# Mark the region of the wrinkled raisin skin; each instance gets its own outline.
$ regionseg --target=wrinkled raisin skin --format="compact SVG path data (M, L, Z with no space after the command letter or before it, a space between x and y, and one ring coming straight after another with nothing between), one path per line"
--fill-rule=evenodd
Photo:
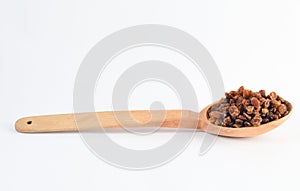
M292 106L289 102L285 100L274 92L271 92L268 96L264 90L260 90L259 92L254 92L245 88L242 86L236 91L232 91L225 93L225 98L223 98L212 106L208 111L207 116L212 124L235 128L248 127L258 126L272 121L277 120L284 116L288 115L291 110Z

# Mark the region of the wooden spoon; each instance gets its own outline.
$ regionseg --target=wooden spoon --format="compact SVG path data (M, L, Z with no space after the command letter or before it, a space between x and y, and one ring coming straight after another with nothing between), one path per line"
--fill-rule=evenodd
M207 105L200 113L186 110L160 110L154 111L142 110L126 112L128 111L102 112L92 113L70 114L51 115L43 116L37 116L22 118L16 121L15 127L18 132L27 133L63 132L71 132L78 131L77 124L82 123L84 124L84 129L82 129L82 124L80 130L96 130L99 126L99 121L103 128L137 127L151 127L178 128L188 128L197 127L198 130L205 131L212 134L229 137L250 137L259 135L267 132L277 127L287 120L290 116L292 111L292 106L289 110L289 114L286 116L277 120L255 127L232 128L213 125L209 121L207 117L207 112L211 105ZM95 122L95 113L98 118ZM74 116L74 115L76 115L76 122Z

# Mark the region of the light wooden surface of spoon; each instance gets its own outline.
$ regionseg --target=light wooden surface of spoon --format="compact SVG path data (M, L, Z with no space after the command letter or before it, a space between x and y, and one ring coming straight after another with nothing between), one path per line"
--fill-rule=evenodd
M18 132L29 133L59 132L69 132L78 131L78 123L79 125L79 130L97 130L100 123L102 128L141 127L155 127L172 128L176 128L180 127L185 128L198 127L194 124L198 122L198 113L186 110L158 110L154 111L144 110L137 110L135 111L114 111L90 113L70 114L47 115L43 116L35 116L22 118L16 121L15 127Z
M288 115L275 121L270 122L256 127L252 127L234 128L217 126L210 123L207 117L207 112L211 105L206 107L199 113L186 110L163 110L151 111L147 110L127 111L102 112L74 114L64 114L28 117L19 119L15 124L15 127L18 132L27 133L65 132L73 132L78 131L77 125L80 124L80 131L85 130L96 130L99 126L99 122L103 128L138 127L153 127L174 128L188 128L197 127L198 130L205 131L212 134L229 137L251 137L263 134L277 127L286 121L292 113L292 109L291 107Z

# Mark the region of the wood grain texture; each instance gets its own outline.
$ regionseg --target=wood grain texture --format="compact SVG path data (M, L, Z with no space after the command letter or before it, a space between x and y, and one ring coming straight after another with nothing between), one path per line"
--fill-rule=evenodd
M85 131L96 130L101 127L99 125L104 128L139 127L152 127L175 128L197 128L198 130L205 131L212 134L229 137L251 137L263 134L279 126L289 118L292 112L292 108L289 108L289 114L281 119L255 127L232 128L217 126L210 123L207 117L207 112L211 105L206 107L199 113L186 110L161 110L151 111L147 110L127 111L103 112L72 114L64 114L28 117L19 119L14 126L18 132L27 133L63 132Z
M38 116L28 117L22 118L16 121L15 127L18 132L27 133L59 132L72 132L80 130L95 130L99 128L99 123L104 128L137 127L157 127L159 126L167 128L176 128L180 127L185 128L197 127L198 119L198 113L186 110L159 110L155 111L143 110L139 110L137 111L126 111L104 112L91 113L69 114L48 115L42 116ZM80 128L78 130L77 124Z

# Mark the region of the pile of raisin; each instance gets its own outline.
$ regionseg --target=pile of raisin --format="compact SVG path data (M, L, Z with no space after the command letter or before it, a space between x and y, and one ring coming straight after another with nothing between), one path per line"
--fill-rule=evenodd
M236 91L232 91L225 94L226 98L223 98L212 106L208 111L208 118L211 123L220 126L238 128L243 127L247 127L258 126L278 119L288 115L292 107L290 103L279 96L274 92L272 92L267 96L265 90L261 90L258 92L254 92L245 88L242 86Z

